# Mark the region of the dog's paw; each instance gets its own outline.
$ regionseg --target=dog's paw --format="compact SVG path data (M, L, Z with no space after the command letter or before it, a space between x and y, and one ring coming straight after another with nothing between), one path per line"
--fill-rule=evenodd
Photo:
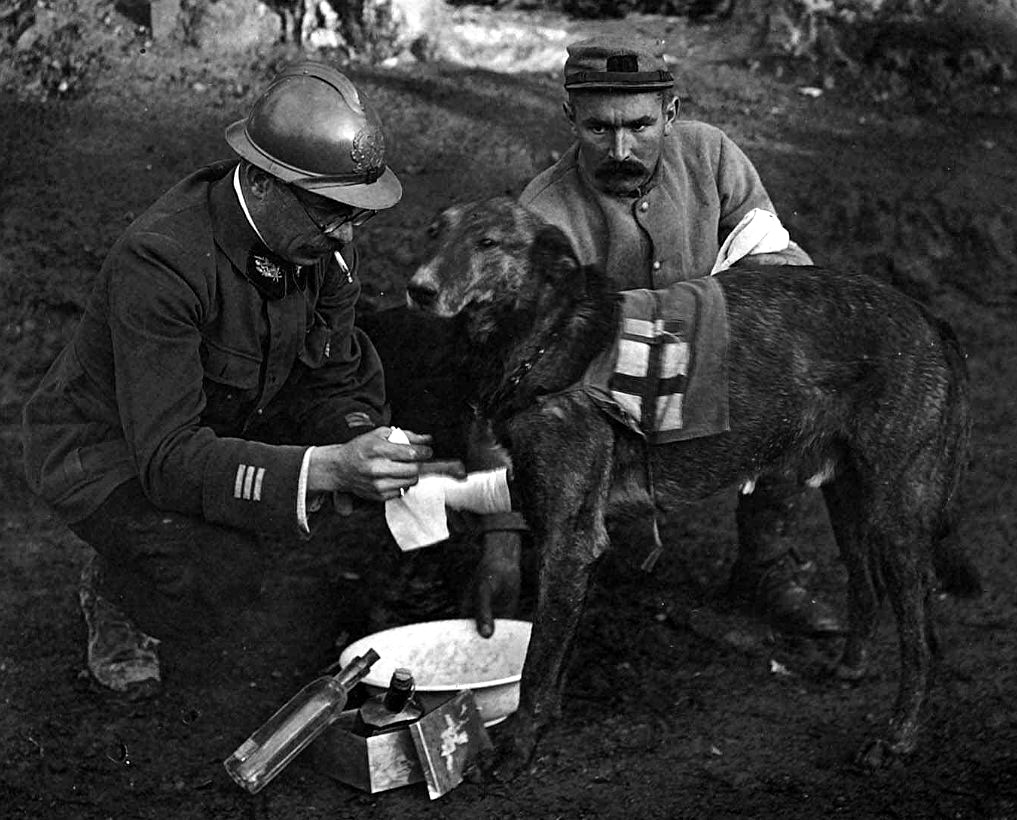
M517 712L503 724L495 729L496 735L493 747L485 751L480 758L480 766L485 777L499 782L508 782L520 775L529 771L536 745L536 732L532 722L521 718Z
M868 651L863 643L848 639L838 661L831 668L832 676L838 680L849 682L857 682L872 674L873 670Z
M876 738L865 743L856 755L853 762L855 766L865 772L873 773L877 771L884 770L901 763L902 755L906 752L899 748L899 744L892 743L882 738Z
M512 746L504 745L498 745L483 752L479 756L477 769L474 773L474 782L489 782L506 783L510 782L520 775L527 772L531 755L522 754Z
M859 665L849 665L842 660L830 666L830 673L836 680L848 682L856 682L860 681L870 674L870 669L868 664L863 662Z
M484 768L486 777L496 782L507 783L524 774L531 772L530 763L531 755L523 755L514 750L503 750L495 752L493 757L488 760Z
M463 781L466 783L477 786L481 786L487 781L484 775L483 764L484 751L482 751L476 759L466 765L462 771Z

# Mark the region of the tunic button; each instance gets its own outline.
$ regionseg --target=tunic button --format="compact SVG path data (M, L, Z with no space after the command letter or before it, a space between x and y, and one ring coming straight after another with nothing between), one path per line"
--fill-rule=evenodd
M648 210L650 204L646 201L642 201L639 206L640 210L644 212Z
M653 270L660 270L661 266L661 262L658 260L653 262L652 266Z

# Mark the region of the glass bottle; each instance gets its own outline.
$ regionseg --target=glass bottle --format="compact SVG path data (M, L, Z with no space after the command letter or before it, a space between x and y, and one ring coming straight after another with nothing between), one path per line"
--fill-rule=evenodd
M367 700L359 709L352 728L353 733L365 737L391 732L413 723L423 715L423 709L415 696L415 682L411 670L404 668L397 668L393 673L387 690Z
M363 655L356 658L334 676L323 676L307 684L242 744L223 764L234 781L253 794L261 790L331 723L339 716L354 685L364 677L379 656L372 648Z

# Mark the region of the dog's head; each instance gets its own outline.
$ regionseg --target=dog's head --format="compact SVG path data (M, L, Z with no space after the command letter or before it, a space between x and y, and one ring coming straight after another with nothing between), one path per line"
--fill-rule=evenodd
M429 259L419 267L407 286L407 294L411 305L445 318L462 317L468 321L474 338L479 340L513 317L541 312L551 298L575 300L583 296L585 290L584 279L571 246L565 235L507 196L484 201L453 206L442 212L427 229L432 247Z

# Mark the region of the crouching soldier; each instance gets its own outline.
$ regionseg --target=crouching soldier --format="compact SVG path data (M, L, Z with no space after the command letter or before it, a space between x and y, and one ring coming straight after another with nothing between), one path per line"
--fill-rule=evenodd
M88 629L88 669L100 684L131 696L148 696L160 687L159 637L198 634L258 594L267 561L257 533L307 535L311 513L330 492L338 491L377 501L390 499L417 482L421 462L431 457L430 437L409 433L409 444L390 443L381 363L368 337L353 324L360 287L352 242L357 227L401 198L401 185L386 163L381 123L345 75L324 64L304 61L282 71L255 103L248 117L227 128L225 138L237 156L199 169L169 190L129 227L106 258L78 329L26 406L24 421L26 469L30 484L94 551L82 575L79 598Z
M724 132L706 123L679 120L673 77L658 44L609 34L570 44L564 68L564 112L575 139L569 151L525 186L519 202L567 234L582 264L602 267L616 290L666 289L670 284L701 277L738 261L747 236L755 237L747 251L752 262L775 264L811 264L809 256L788 238L776 217L775 209L751 161ZM751 494L739 495L737 514L739 548L731 579L732 590L758 613L786 632L816 635L840 633L842 627L834 611L810 592L796 534L800 494L796 486L762 480ZM500 550L510 558L518 551L505 532ZM778 233L784 238L776 245L772 240Z

